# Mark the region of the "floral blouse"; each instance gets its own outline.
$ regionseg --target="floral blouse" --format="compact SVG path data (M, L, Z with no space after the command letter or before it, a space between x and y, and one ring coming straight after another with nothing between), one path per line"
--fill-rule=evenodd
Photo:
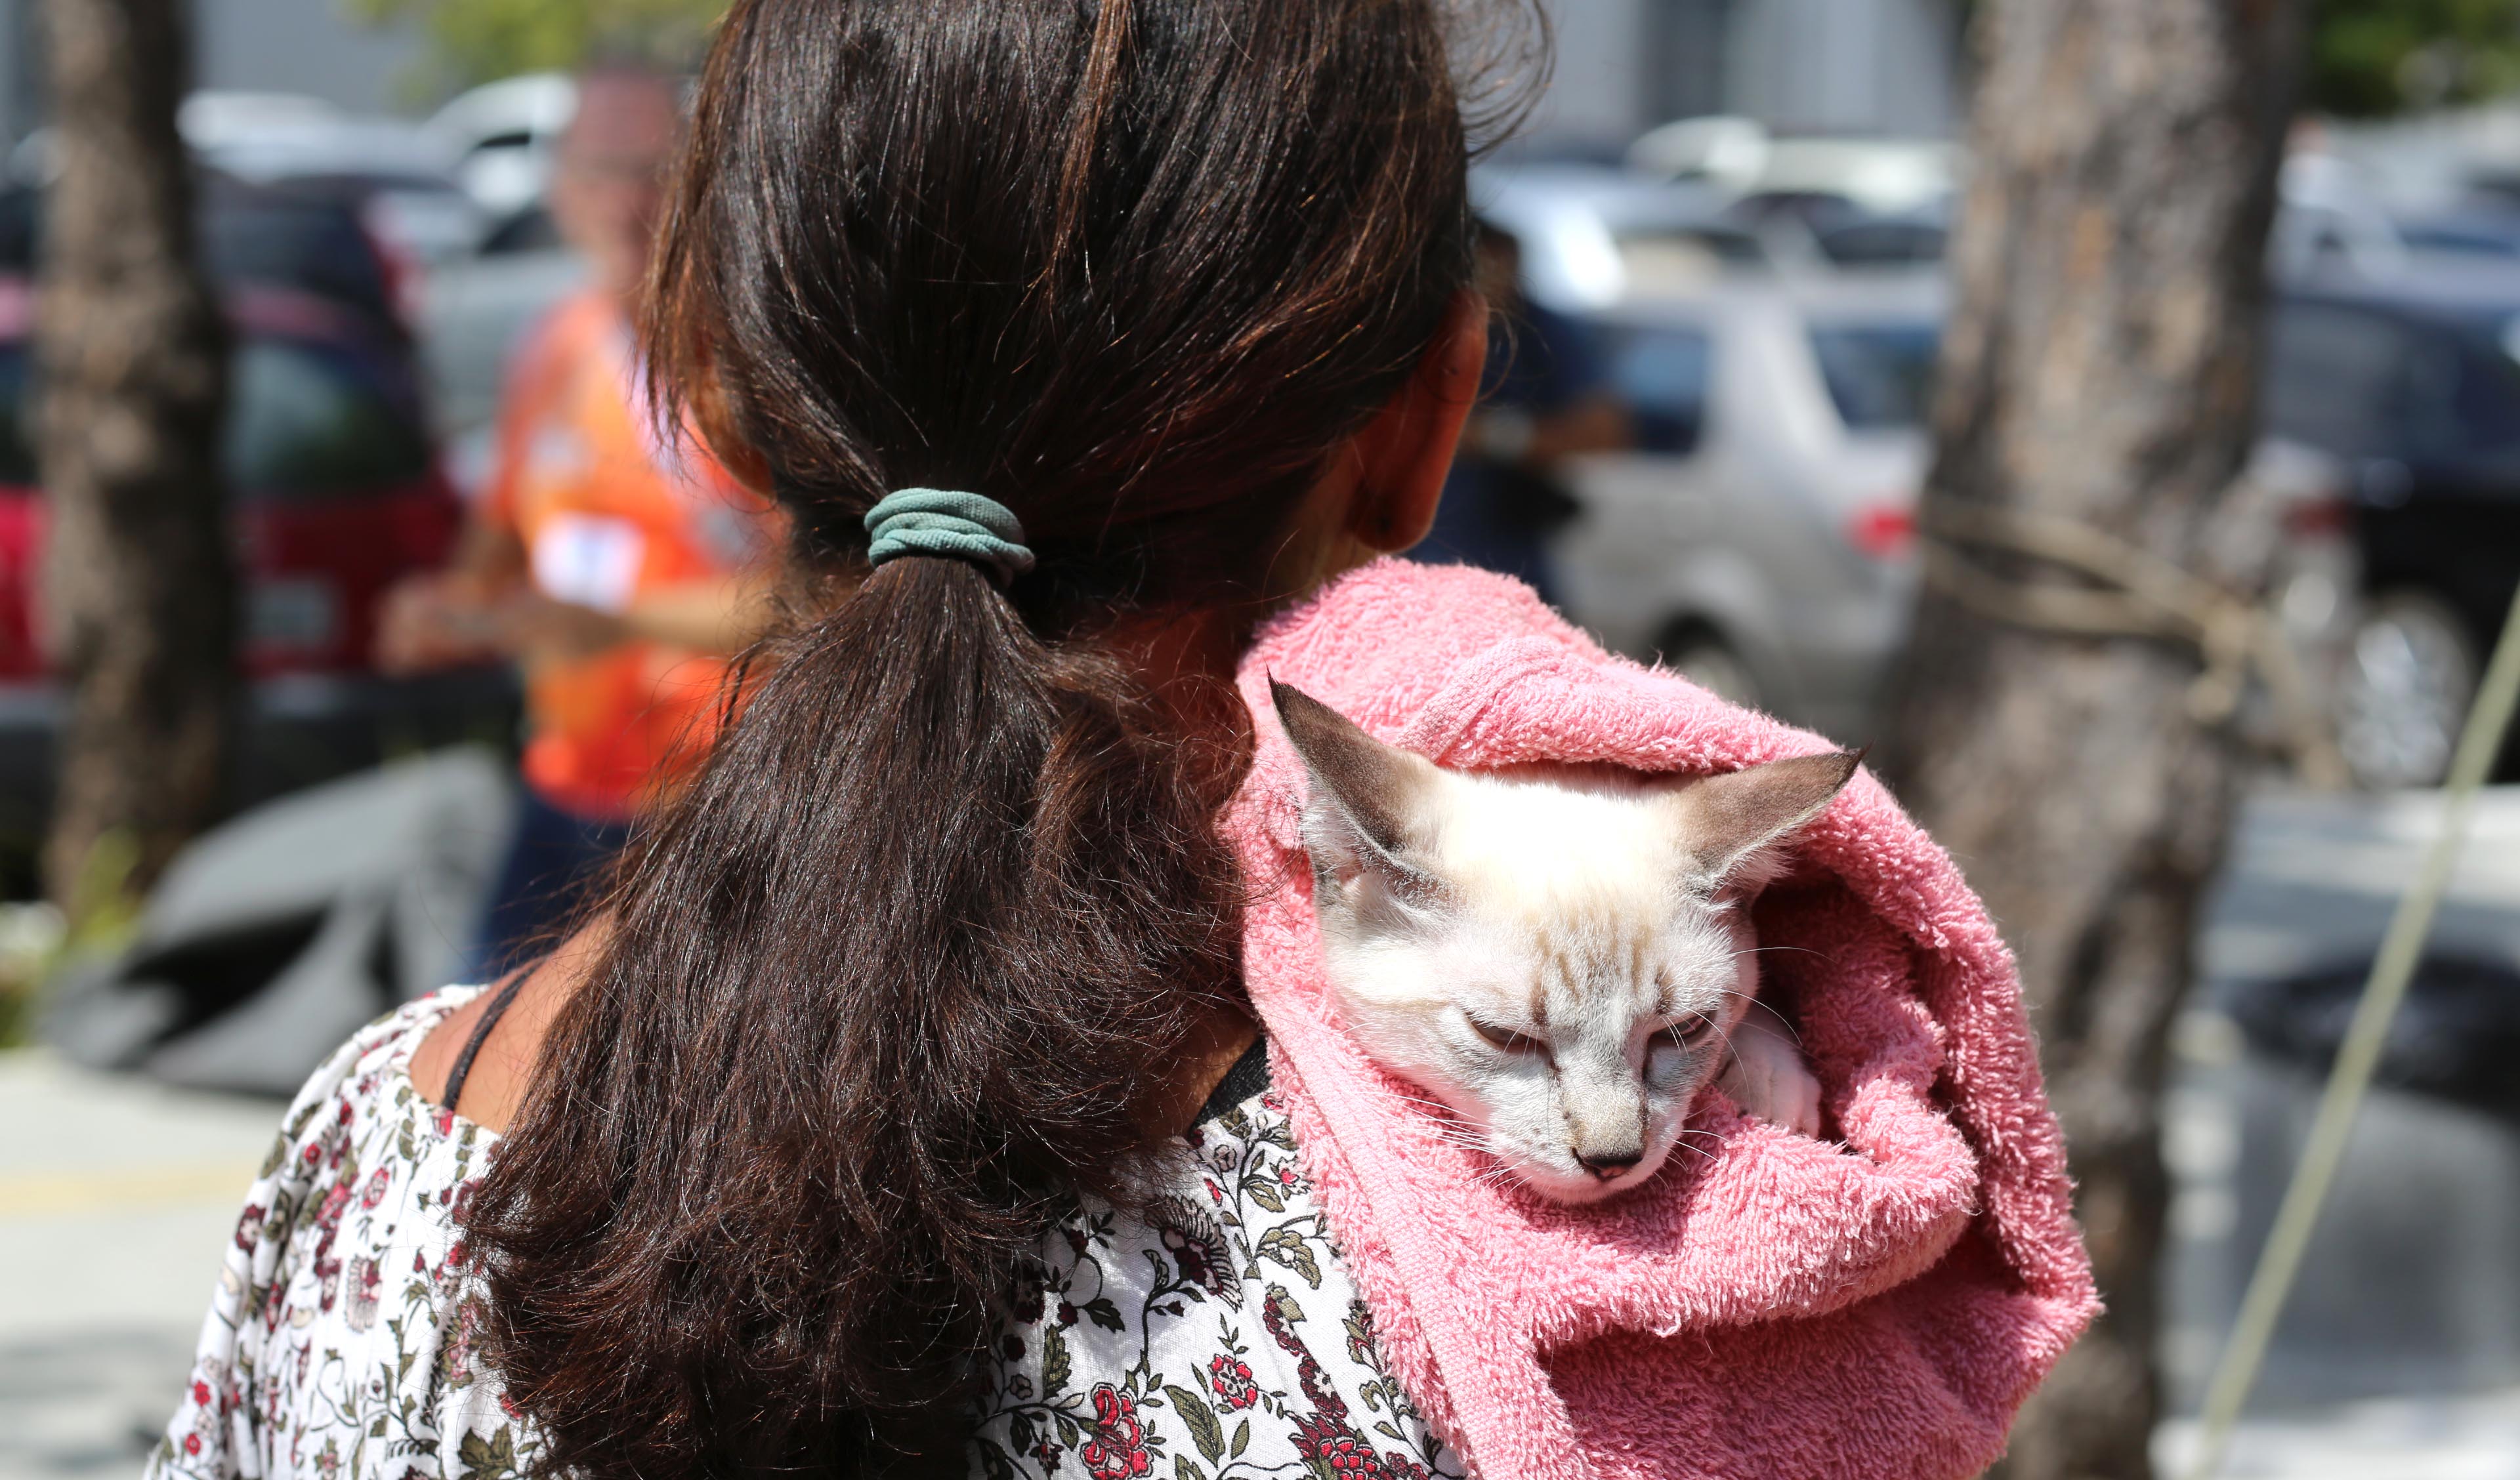
M1001 1335L971 1449L969 1472L982 1480L1057 1475L1107 1480L1247 1480L1257 1476L1459 1478L1462 1462L1436 1439L1381 1362L1371 1322L1297 1171L1287 1118L1266 1091L1203 1122L1190 1135L1176 1184L1139 1220L1087 1201L1054 1232L1014 1296L1014 1319ZM247 1200L210 1303L188 1391L148 1465L148 1479L515 1480L533 1472L540 1442L474 1347L486 1294L461 1235L465 1202L497 1136L424 1099L407 1073L411 1055L428 1032L481 990L463 986L407 1006L354 1036L301 1090Z

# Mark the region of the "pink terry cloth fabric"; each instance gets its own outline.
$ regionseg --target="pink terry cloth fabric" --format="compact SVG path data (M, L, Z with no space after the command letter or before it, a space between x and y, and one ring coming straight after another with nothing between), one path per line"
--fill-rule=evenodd
M1795 1016L1836 1141L1802 1138L1745 1116L1710 1088L1690 1123L1720 1139L1706 1158L1676 1153L1652 1182L1603 1205L1564 1208L1480 1174L1488 1166L1450 1138L1422 1096L1376 1068L1339 1028L1326 987L1298 822L1306 778L1268 699L1272 674L1322 699L1379 738L1457 769L1544 761L1609 762L1648 772L1706 773L1831 747L1821 738L1720 700L1679 677L1607 654L1552 614L1520 583L1479 571L1379 561L1268 625L1239 671L1258 728L1257 759L1226 824L1256 890L1245 927L1245 971L1311 1181L1369 1303L1385 1357L1432 1424L1486 1480L1591 1477L1935 1477L1972 1476L2002 1455L2012 1413L2092 1317L2097 1304L2010 954L1958 870L1868 774L1860 774L1797 845L1797 863L1755 906L1764 952L1762 995Z

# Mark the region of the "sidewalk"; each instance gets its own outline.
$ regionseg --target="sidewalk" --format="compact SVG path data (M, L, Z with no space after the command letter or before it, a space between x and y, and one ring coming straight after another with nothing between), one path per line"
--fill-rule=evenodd
M284 1107L280 1102L182 1093L139 1080L75 1070L38 1050L0 1052L0 1480L70 1480L70 1476L131 1476L174 1409L202 1315L247 1187L267 1151Z
M2221 1480L2520 1480L2520 1389L2457 1399L2386 1399L2338 1406L2323 1413L2257 1418L2240 1424ZM2195 1425L2191 1419L2162 1424L2152 1447L2161 1480L2182 1480L2194 1453Z

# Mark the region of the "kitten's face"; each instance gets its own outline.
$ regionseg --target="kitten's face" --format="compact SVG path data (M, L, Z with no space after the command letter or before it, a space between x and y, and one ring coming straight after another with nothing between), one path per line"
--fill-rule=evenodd
M1376 1060L1441 1099L1511 1174L1555 1200L1581 1203L1612 1195L1652 1176L1676 1145L1695 1095L1722 1067L1729 1035L1749 1005L1758 984L1743 913L1640 869L1630 888L1570 900L1543 891L1457 886L1445 905L1419 910L1354 907L1376 889L1370 876L1316 875L1329 977L1342 1016ZM1533 853L1534 873L1576 861ZM1522 785L1545 796L1552 784L1535 780Z
M1852 756L1806 757L1681 784L1594 769L1531 768L1512 773L1454 774L1376 741L1299 692L1279 686L1279 710L1312 776L1304 825L1330 984L1344 1021L1374 1059L1445 1102L1505 1172L1559 1202L1589 1202L1618 1193L1651 1177L1678 1143L1695 1094L1724 1067L1729 1035L1751 1006L1758 982L1745 906L1779 843L1820 811L1853 771Z

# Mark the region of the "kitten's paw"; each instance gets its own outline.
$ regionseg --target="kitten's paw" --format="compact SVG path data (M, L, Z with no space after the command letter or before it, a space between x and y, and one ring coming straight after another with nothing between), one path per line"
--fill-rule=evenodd
M1732 1032L1731 1056L1717 1084L1745 1111L1797 1134L1818 1137L1822 1131L1821 1089L1818 1081L1806 1066L1796 1046L1776 1027L1747 1018Z

